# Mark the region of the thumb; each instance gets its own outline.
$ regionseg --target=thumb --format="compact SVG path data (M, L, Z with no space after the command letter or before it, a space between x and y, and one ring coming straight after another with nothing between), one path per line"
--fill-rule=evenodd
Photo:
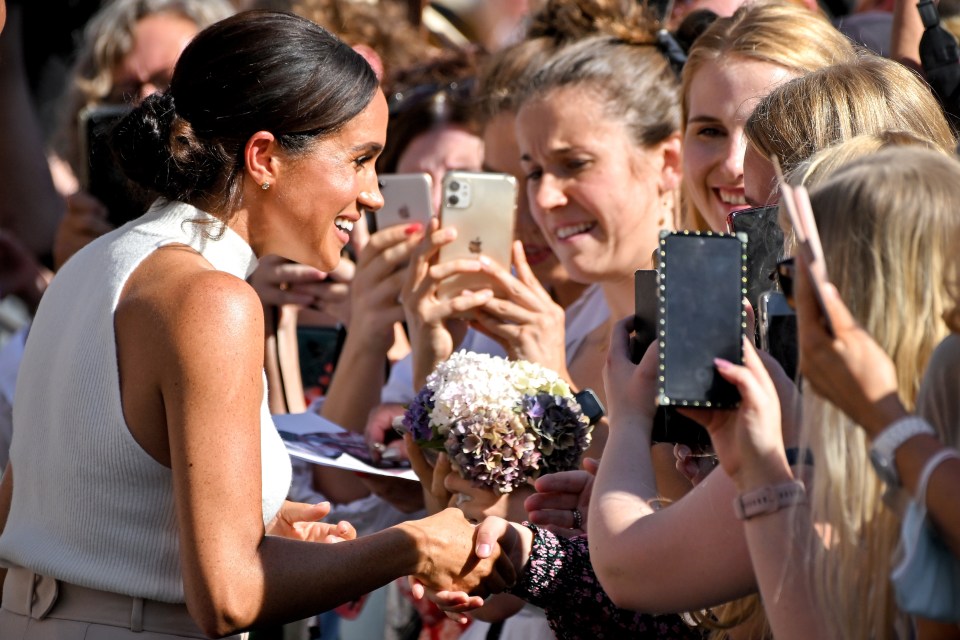
M284 518L290 522L311 522L320 520L326 516L330 510L330 503L326 501L314 504L290 502L284 512Z

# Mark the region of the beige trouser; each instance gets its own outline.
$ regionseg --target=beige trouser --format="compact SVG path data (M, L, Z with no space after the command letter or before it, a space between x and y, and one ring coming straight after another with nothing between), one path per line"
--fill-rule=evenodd
M0 612L0 637L4 640L162 640L173 638L205 638L183 604L173 604L85 588L36 574L26 568L9 569L4 583L2 608Z

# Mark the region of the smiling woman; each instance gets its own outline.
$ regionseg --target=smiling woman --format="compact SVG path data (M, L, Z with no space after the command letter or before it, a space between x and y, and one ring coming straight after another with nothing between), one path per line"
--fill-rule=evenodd
M744 192L745 123L759 100L783 82L839 61L854 59L853 45L821 15L803 7L783 2L756 2L740 7L731 17L718 19L695 41L683 70L683 181L685 212L684 227L722 232L727 230L726 222L729 212L749 207Z
M246 281L260 254L273 253L328 270L334 267L360 209L380 207L374 163L386 136L386 105L373 71L360 55L313 22L284 13L246 12L217 23L198 34L182 53L167 91L147 97L115 130L112 143L128 176L161 195L147 214L88 245L60 269L36 316L20 370L10 461L0 486L0 561L5 568L0 637L18 640L139 637L147 630L152 638L226 636L255 625L299 620L353 599L403 575L414 574L438 589L502 588L514 570L495 547L472 578L460 575L472 550L473 528L456 509L399 525L358 541L351 525L318 523L330 506L287 503L291 463L268 412L263 371L264 317L258 296ZM40 393L52 383L57 394Z

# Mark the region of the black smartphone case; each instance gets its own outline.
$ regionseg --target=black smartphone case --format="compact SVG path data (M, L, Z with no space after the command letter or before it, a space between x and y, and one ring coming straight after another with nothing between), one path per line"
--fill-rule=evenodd
M665 232L660 235L659 279L660 367L658 404L662 406L681 406L731 408L738 406L740 397L736 387L722 378L716 370L714 359L718 357L738 364L742 363L747 316L742 301L746 294L746 238L742 235L684 231Z
M784 236L778 220L778 205L771 205L734 212L731 216L731 229L734 234L741 233L745 234L747 239L746 256L747 280L747 296L755 311L759 311L759 299L764 292L775 289L775 284L770 275L783 255Z

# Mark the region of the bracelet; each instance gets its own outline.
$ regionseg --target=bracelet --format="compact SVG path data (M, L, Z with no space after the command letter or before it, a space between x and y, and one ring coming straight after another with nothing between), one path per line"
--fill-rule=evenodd
M784 508L808 502L804 482L797 480L774 485L770 485L741 494L733 500L734 513L739 520L748 520L757 516L775 513Z
M917 485L915 499L925 506L926 502L927 485L934 471L944 462L949 459L960 459L960 452L950 448L945 448L938 451L928 459L921 471Z

